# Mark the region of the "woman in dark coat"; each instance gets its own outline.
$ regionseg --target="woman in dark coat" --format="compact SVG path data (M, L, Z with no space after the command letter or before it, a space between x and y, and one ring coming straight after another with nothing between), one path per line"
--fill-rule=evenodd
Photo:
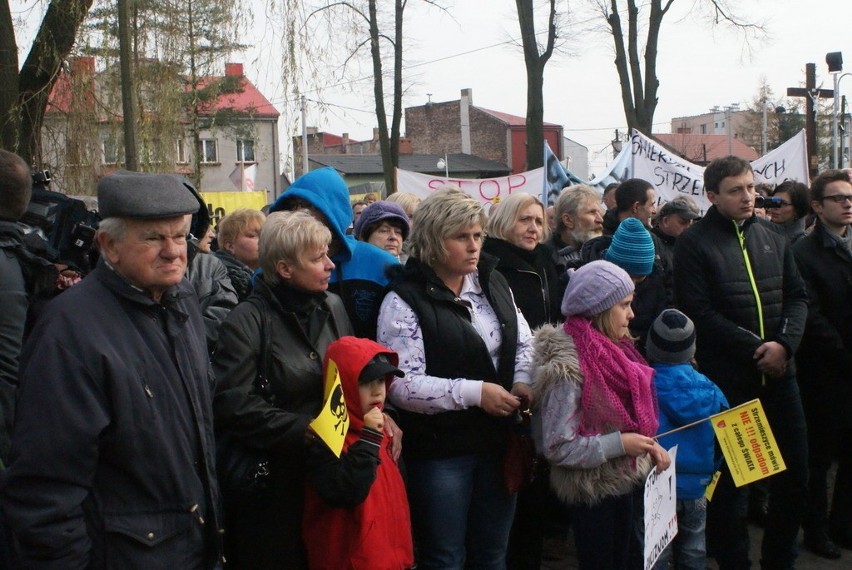
M535 195L516 192L492 208L486 228L487 237L484 243L483 251L498 258L497 269L506 279L512 291L515 301L531 328L535 329L544 324L555 324L562 321L560 310L562 290L553 255L548 245L543 243L547 238L547 226L545 221L543 204Z
M260 232L260 265L263 272L248 300L235 308L222 325L213 362L216 385L213 405L217 434L227 434L242 445L261 451L268 457L271 473L267 488L258 495L238 500L225 499L226 556L230 567L242 569L297 569L307 567L301 536L305 451L308 440L308 423L320 412L323 396L322 359L328 344L341 337L352 334L351 325L339 296L325 292L334 266L328 256L329 230L305 211L271 214ZM266 351L268 389L260 390L256 382L261 352Z
M533 330L546 324L555 325L562 321L561 306L564 281L560 278L551 246L546 244L548 228L544 218L544 205L535 195L515 192L492 209L486 229L488 234L483 247L484 251L499 258L496 269L506 278L518 307ZM509 543L508 564L510 568L539 568L541 564L544 531L547 524L558 524L555 519L567 520L560 503L549 489L549 464L541 458L537 463L533 483L518 493L516 512Z

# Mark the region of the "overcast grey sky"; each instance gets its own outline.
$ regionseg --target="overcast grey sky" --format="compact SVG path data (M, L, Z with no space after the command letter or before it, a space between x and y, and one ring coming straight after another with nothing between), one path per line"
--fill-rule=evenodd
M655 117L655 131L668 132L671 117L700 114L717 105L746 104L754 98L764 75L779 100L789 87L803 84L805 63L817 63L817 83L828 89L834 86L823 59L829 51L844 51L846 72L852 69L852 0L730 0L739 9L766 21L770 39L752 43L750 53L736 33L712 27L695 10L703 0L676 0L663 25L658 59L659 101ZM526 113L525 71L520 48L502 43L519 36L514 2L510 0L445 0L449 14L424 8L422 1L410 0L405 22L406 86L403 106L422 105L431 96L433 101L458 100L461 89L472 88L474 105L522 116ZM590 32L587 16L575 8L589 0L559 0L560 11L570 10L574 21L563 31L567 50L554 54L545 71L545 121L564 125L565 135L589 148L591 172L599 173L612 155L609 145L615 129L626 130L613 58L611 38L606 31ZM229 59L245 62L245 73L282 113L280 128L282 152L289 151L289 136L301 131L301 122L280 82L280 42L265 19L263 6L268 0L255 0L254 32L247 42L255 47ZM321 98L332 105L322 111L310 103L306 124L334 133L348 132L353 139L369 139L375 124L369 79L355 95L344 89L326 89ZM16 29L22 51L27 49L34 30ZM13 13L22 14L21 6L34 6L32 0L12 0ZM842 80L840 93L852 96L852 76ZM33 14L27 13L27 24L39 21Z
M746 104L754 98L764 75L779 100L786 92L786 88L803 84L805 63L817 63L817 82L830 89L833 83L823 59L828 51L845 51L845 70L852 71L852 2L845 0L754 0L733 2L766 21L770 39L752 43L750 54L737 34L710 26L693 8L701 0L676 0L664 23L658 56L659 102L655 117L655 131L668 132L671 117L704 113L715 105ZM409 85L403 106L422 105L430 92L433 101L458 100L461 88L472 88L474 105L523 116L526 111L525 69L519 47L508 45L489 47L519 36L514 2L510 0L454 0L450 16L409 3L405 25L407 62L418 65L407 70ZM566 136L589 147L592 172L600 172L612 153L608 146L616 128L626 129L612 53L612 38L605 32L581 32L589 26L579 14L564 33L568 38L565 52L555 54L545 69L545 121L563 124ZM307 124L335 133L347 132L355 139L370 138L375 121L367 82L361 96L326 92L323 99L338 105L321 114L309 106ZM273 74L261 64L255 78L249 65L247 75L268 86L272 101L283 101L283 96L275 93ZM284 130L299 131L300 121L282 116ZM852 77L841 81L841 93L852 95ZM580 5L578 1L560 3L561 7Z

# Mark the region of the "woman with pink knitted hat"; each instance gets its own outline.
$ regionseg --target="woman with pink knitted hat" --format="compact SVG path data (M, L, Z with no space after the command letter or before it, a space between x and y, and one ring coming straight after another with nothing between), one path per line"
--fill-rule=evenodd
M668 454L654 439L659 423L653 380L653 372L633 345L628 326L632 317L633 281L625 271L612 263L602 260L589 263L576 270L569 270L569 282L562 299L562 312L566 319L562 326L545 325L535 334L533 431L539 451L551 464L550 482L557 495L569 505L580 568L618 569L627 567L631 540L635 536L634 521L642 506L634 501L634 490L640 487L654 464L660 472L671 464Z

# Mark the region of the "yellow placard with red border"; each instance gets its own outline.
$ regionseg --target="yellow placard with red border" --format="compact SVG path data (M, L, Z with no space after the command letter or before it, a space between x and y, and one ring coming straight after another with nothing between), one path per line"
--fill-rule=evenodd
M337 365L333 360L329 360L324 380L324 401L322 409L318 416L310 423L310 427L326 444L336 456L340 457L345 438L349 428L350 420L341 384Z
M710 420L735 484L738 487L784 471L786 467L759 400L755 399L723 412L711 416Z

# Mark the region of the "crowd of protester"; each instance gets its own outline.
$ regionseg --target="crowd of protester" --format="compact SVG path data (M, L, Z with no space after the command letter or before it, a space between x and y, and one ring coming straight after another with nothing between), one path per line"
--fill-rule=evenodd
M213 224L201 195L186 181L174 175L119 172L100 179L98 193L97 265L80 281L28 251L20 222L30 198L30 170L18 156L0 150L0 564L1 568L362 569L540 568L545 537L572 537L581 569L643 568L643 483L649 473L672 465L667 449L676 444L678 535L655 567L704 569L712 556L723 570L750 567L745 489L735 487L706 418L759 397L787 468L763 481L768 499L760 563L765 570L794 568L801 528L806 549L833 560L852 547L852 463L842 444L852 432L852 304L852 184L847 170L826 170L807 186L794 180L761 190L747 161L732 157L714 160L705 170L706 213L686 195L661 205L650 182L634 178L600 192L584 184L565 187L549 209L537 196L518 192L489 207L450 185L422 200L404 191L351 203L348 188L336 170L322 167L299 178L263 212L240 208ZM333 452L310 425L326 402L349 423L340 453ZM338 371L341 395L324 390L329 372ZM721 473L709 504L704 493L716 473Z

